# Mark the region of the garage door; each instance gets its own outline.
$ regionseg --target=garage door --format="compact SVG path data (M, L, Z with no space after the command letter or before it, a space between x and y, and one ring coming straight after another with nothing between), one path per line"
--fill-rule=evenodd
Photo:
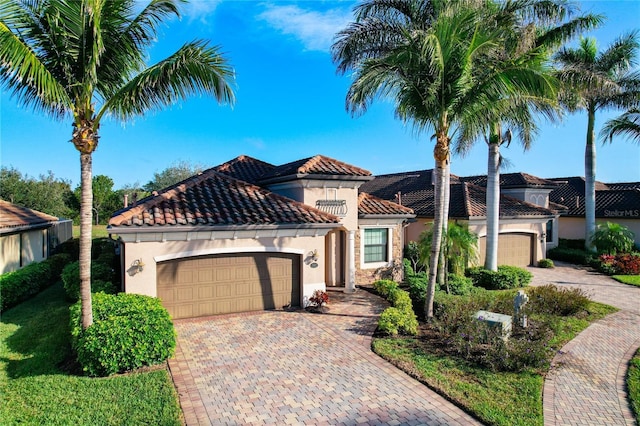
M533 261L533 238L532 234L518 233L499 234L498 253L498 265L509 265L523 267L531 265ZM486 237L479 238L480 252L480 265L484 265L486 250Z
M298 306L300 302L300 271L299 256L288 254L262 253L242 253L229 255L216 255L174 260L158 264L157 273L157 292L164 305L174 319L279 308L289 305Z

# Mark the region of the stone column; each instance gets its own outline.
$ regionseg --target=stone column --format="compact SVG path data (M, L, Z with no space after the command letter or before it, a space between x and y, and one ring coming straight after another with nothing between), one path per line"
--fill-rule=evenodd
M356 291L355 284L355 231L348 231L348 270L347 272L348 276L345 285L344 293L352 293Z

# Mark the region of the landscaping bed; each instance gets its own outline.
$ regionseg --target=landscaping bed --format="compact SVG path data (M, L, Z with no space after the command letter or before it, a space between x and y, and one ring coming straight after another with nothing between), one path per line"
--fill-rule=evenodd
M530 317L530 328L549 330L552 334L546 337L543 344L525 341L523 345L517 343L512 336L514 343L508 351L498 352L507 357L527 359L529 352L539 351L534 367L521 367L519 363L493 362L502 360L482 358L482 352L492 350L488 345L472 344L473 338L463 333L469 333L470 327L452 328L437 319L429 323L421 322L417 336L391 336L375 335L372 347L375 352L447 398L488 425L543 425L542 395L544 379L554 354L565 344L591 323L615 311L613 307L589 301L578 312L561 315L554 313L532 313ZM476 300L480 298L494 310L499 311L507 300L513 300L514 290L483 292L472 295ZM460 307L473 302L470 298L457 300L465 296L444 295L439 303L446 308L441 312L460 314ZM461 339L468 343L468 356L460 355ZM566 306L573 295L562 294L558 299ZM550 292L539 293L546 297ZM548 299L544 304L553 305ZM544 351L544 357L540 358L541 351Z
M33 298L3 313L0 325L0 417L2 424L99 424L104 425L145 424L182 425L181 412L177 396L167 369L163 366L148 368L129 373L103 378L92 378L83 376L71 353L69 326L69 305L62 284L58 283Z

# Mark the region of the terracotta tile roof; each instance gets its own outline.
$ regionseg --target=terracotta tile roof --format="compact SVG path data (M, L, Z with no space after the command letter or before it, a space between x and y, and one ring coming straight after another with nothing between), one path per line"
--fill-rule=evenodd
M378 198L367 193L361 192L358 197L358 212L360 216L367 215L398 215L410 217L415 217L413 210L409 208L396 203Z
M554 188L558 186L558 183L552 180L540 178L526 173L517 173L500 174L500 186L503 188L529 188L533 187L538 188ZM462 177L461 180L481 186L486 187L487 177L486 175L479 175L481 176Z
M182 225L201 226L248 225L331 224L340 222L337 217L269 191L257 186L225 175L210 169L198 175L185 180L141 201L136 205L120 211L108 223L112 226L177 226Z
M18 228L24 228L40 226L58 221L58 218L51 215L23 207L17 205L0 199L0 232L10 232Z
M257 183L260 177L273 170L276 166L254 158L245 155L241 155L227 162L213 168L218 172L253 184Z
M314 175L324 175L362 177L371 176L371 172L361 168L321 155L315 156L299 160L275 167L262 176L261 181L268 181L289 176Z
M404 206L411 208L418 217L429 218L434 218L434 188L431 182L431 170L418 171L377 176L373 180L362 185L359 190L390 201L398 201L397 193L400 192L400 203ZM449 216L453 219L467 219L471 217L486 217L486 191L483 187L466 182L462 182L460 177L451 174ZM500 201L500 217L512 217L553 216L552 211L501 194Z
M640 182L618 183L608 184L596 181L596 218L602 218L625 217L625 212L634 212L640 209ZM552 180L556 181L561 184L558 188L552 191L549 196L551 202L568 207L562 215L572 217L585 217L585 182L583 177L568 177L566 178L553 178ZM640 217L640 215L634 214L626 217Z

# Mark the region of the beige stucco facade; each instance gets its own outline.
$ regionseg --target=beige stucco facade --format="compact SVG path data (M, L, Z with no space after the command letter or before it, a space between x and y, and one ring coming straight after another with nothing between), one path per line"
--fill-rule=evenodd
M523 219L511 218L509 219L501 219L499 226L499 234L527 234L531 235L532 247L532 259L533 265L537 264L537 261L546 257L547 244L546 240L547 218L529 218ZM405 236L406 241L419 241L421 233L430 228L433 221L429 219L422 218L418 218L415 222L411 223L406 227ZM468 221L455 221L458 223L467 225L470 231L476 234L479 239L486 237L487 231L486 220L483 218L473 218ZM552 235L552 242L548 245L557 244L558 235ZM482 259L478 259L478 263L482 263Z
M48 229L38 229L14 234L4 235L0 237L0 274L14 271L33 262L38 262L42 261L48 257Z
M132 233L118 234L122 243L121 248L123 252L121 256L123 274L124 290L128 293L135 293L157 297L156 281L158 264L169 260L217 254L272 252L295 254L300 256L301 274L301 305L318 289L324 290L326 286L324 272L326 259L324 238L331 228L316 229L266 229L223 231L158 232ZM135 264L140 260L144 265L143 270L139 271ZM317 262L311 258L317 254Z
M559 238L566 239L585 239L585 219L578 217L560 217L559 222ZM607 221L617 223L626 227L635 234L635 245L640 248L640 219L609 218L603 219L597 218L596 223L606 222Z

